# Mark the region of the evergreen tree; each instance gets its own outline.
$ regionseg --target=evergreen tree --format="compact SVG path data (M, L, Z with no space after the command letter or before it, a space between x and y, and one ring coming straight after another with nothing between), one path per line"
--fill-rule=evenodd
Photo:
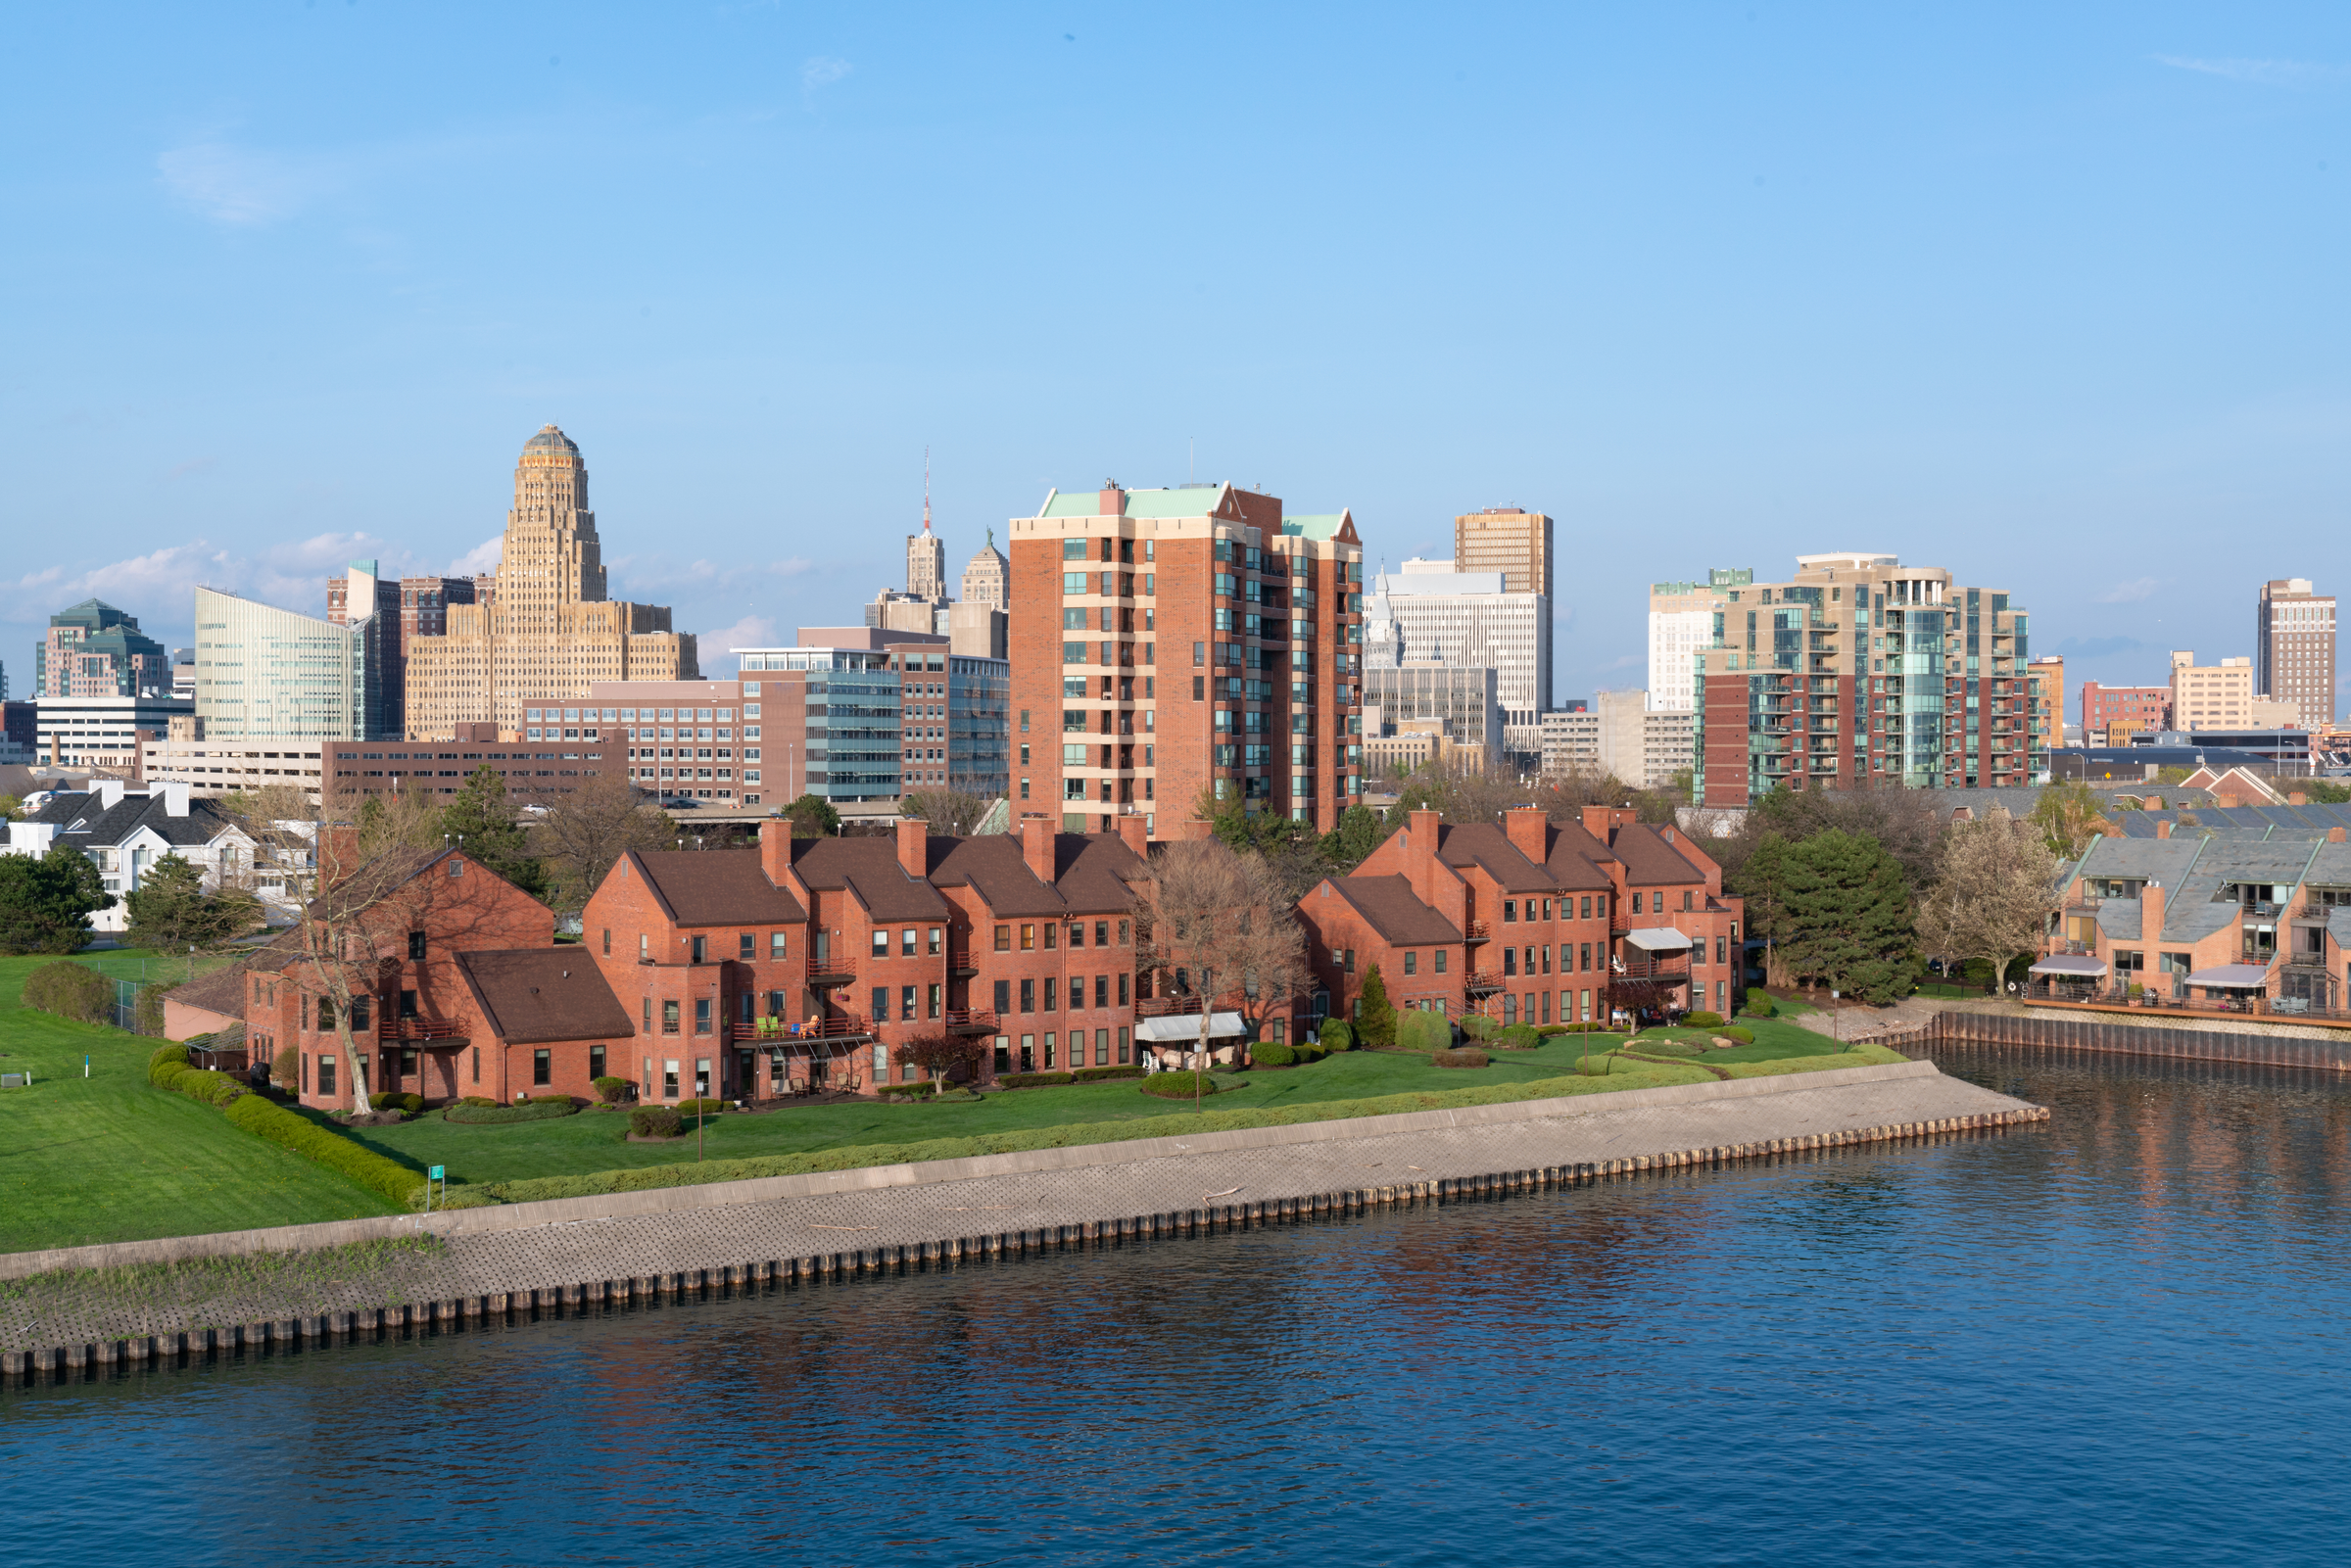
M1348 807L1333 830L1322 836L1320 843L1321 858L1329 867L1343 875L1352 873L1385 838L1387 830L1379 814L1361 803Z
M260 922L259 902L249 893L231 887L208 894L203 885L203 870L175 853L165 857L140 877L140 885L125 896L127 915L126 938L131 945L183 954L190 947L210 949L246 934Z
M1791 861L1789 840L1775 831L1766 831L1734 876L1726 879L1730 889L1745 899L1748 934L1761 938L1765 942L1764 973L1766 984L1788 984L1785 950L1793 931L1787 909L1787 883Z
M61 840L43 856L0 855L0 954L53 953L66 954L78 951L90 938L87 916L111 906L116 899L105 891L97 866L81 853Z
M1819 979L1845 995L1873 1003L1890 1003L1908 993L1917 974L1913 914L1908 885L1899 863L1873 839L1830 829L1806 838L1788 851L1783 895L1791 932L1785 956L1794 974Z
M547 896L547 879L538 861L528 855L524 831L518 824L502 776L485 765L468 778L467 784L441 813L441 826L454 847L458 842L475 861L538 899Z
M792 836L801 838L838 835L840 823L839 812L828 800L809 792L801 796L785 808L783 814L790 824Z
M1395 1011L1388 998L1378 964L1372 964L1365 974L1355 1025L1357 1035L1375 1048L1391 1048L1395 1044L1396 1022Z

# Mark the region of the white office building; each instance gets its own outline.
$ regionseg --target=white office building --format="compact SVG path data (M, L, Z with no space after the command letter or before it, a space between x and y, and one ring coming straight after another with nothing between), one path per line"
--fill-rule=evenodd
M1647 704L1654 710L1695 711L1699 653L1714 645L1717 616L1725 603L1725 591L1752 584L1753 569L1711 569L1705 581L1654 582L1649 590Z
M1399 572L1375 574L1366 599L1365 665L1367 670L1427 661L1494 669L1504 727L1503 749L1529 762L1541 756L1543 713L1550 707L1552 659L1551 606L1548 594L1505 592L1503 572L1458 573L1452 561L1415 559L1404 562Z
M218 589L195 589L196 650L194 710L209 737L217 740L275 737L368 740L403 736L406 715L396 716L386 694L387 663L398 657L399 625L373 613L344 624L271 606ZM374 603L374 580L354 565L351 603Z

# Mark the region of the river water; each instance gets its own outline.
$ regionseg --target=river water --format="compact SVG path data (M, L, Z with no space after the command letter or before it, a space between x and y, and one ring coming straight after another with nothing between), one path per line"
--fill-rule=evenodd
M570 1563L759 1560L783 1563L1800 1563L1805 1562L2341 1563L2351 1551L2351 1396L2344 1365L2351 1083L2290 1072L1963 1046L1940 1058L1945 1069L2053 1107L2048 1124L1935 1146L1839 1155L1494 1202L368 1347L329 1349L0 1394L8 1557L19 1562Z

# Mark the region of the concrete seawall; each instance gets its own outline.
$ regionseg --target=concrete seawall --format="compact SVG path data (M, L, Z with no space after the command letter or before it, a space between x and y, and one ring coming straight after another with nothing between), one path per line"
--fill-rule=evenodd
M24 1284L0 1297L0 1372L15 1377L164 1362L182 1356L639 1302L664 1296L1018 1256L1047 1248L1126 1243L1496 1192L1545 1188L1682 1167L2002 1127L2045 1118L2046 1112L1911 1063L1043 1151L461 1211L429 1219L440 1245L303 1274L252 1267L252 1261L423 1235L429 1222L409 1216L7 1256L0 1272ZM81 1272L144 1266L137 1277Z
M2225 1024L2205 1020L2148 1022L2108 1022L2074 1015L2012 1015L1985 1012L1943 1011L1921 1028L1885 1036L1881 1042L1896 1048L1941 1042L2052 1047L2143 1056L2351 1072L2351 1040L2254 1031L2230 1032Z

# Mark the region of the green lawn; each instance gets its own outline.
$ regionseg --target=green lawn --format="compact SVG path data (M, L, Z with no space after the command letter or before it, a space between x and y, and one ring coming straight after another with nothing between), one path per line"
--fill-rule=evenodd
M720 1114L702 1128L710 1160L796 1154L842 1147L971 1136L1065 1124L1118 1121L1189 1111L1189 1101L1167 1101L1140 1094L1132 1080L1110 1081L990 1094L976 1102L885 1102L799 1106L753 1115ZM448 1123L434 1112L400 1126L360 1129L352 1135L394 1158L421 1164L444 1164L453 1183L480 1183L693 1162L696 1142L634 1144L625 1141L626 1119L618 1114L591 1111L559 1120L484 1126ZM1270 1109L1418 1091L1443 1091L1553 1078L1574 1072L1584 1053L1583 1036L1559 1036L1532 1052L1494 1052L1489 1068L1437 1069L1424 1055L1367 1051L1344 1053L1290 1070L1258 1069L1225 1081L1238 1085L1207 1102L1209 1109ZM1756 1044L1705 1054L1703 1061L1725 1064L1836 1053L1838 1043L1799 1026L1774 1021L1753 1021ZM1590 1035L1597 1068L1618 1036ZM1704 1042L1707 1030L1648 1031L1647 1039L1663 1034Z
M307 1222L392 1212L382 1201L331 1172L231 1127L218 1111L155 1089L146 1082L145 1064L158 1042L107 1027L71 1023L20 1006L24 976L47 958L0 958L0 1070L33 1072L32 1089L0 1091L0 1252ZM83 956L111 976L133 979L185 975L185 959L163 959L133 950Z

